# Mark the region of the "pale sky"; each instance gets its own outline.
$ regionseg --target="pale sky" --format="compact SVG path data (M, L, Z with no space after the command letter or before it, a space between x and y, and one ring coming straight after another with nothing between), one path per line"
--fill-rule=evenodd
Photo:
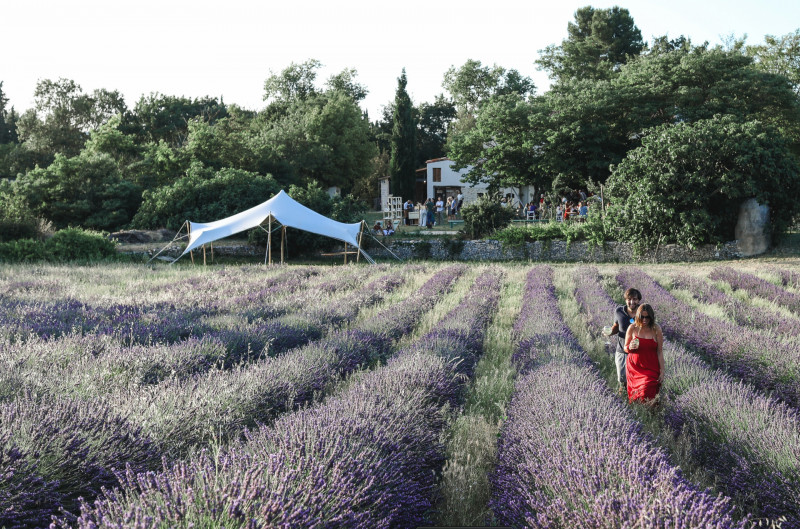
M727 35L748 36L748 44L762 43L764 35L784 35L800 28L800 0L629 0L624 2L556 0L499 0L475 2L460 0L409 0L402 2L355 0L263 0L259 2L242 0L0 0L2 48L0 55L0 80L10 105L20 112L33 106L33 93L38 79L73 78L87 93L99 88L121 91L130 109L141 95L153 92L186 97L214 96L253 110L263 109L263 84L271 71L277 73L287 66L313 58L323 63L318 78L319 84L344 68L356 68L359 82L367 87L370 95L361 104L375 121L382 106L393 100L399 74L406 67L409 93L414 103L430 102L441 92L444 71L472 59L517 70L533 79L539 94L548 89L548 78L535 65L539 50L562 41L577 9L589 4L598 9L617 5L628 9L646 41L666 33L671 38L684 34L697 43L718 44Z

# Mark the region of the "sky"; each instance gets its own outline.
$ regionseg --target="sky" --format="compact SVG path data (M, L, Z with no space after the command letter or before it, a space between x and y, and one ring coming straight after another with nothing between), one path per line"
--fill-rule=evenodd
M402 68L406 69L409 93L414 103L431 102L441 92L444 72L471 59L517 71L532 78L540 94L549 88L548 76L535 68L540 49L562 42L577 9L590 4L597 9L618 6L628 9L646 41L666 33L671 39L685 34L695 43L720 44L727 36L746 37L749 44L763 43L764 35L784 35L800 28L800 0L630 0L622 2L557 0L497 0L477 2L466 0L406 0L398 3L369 0L223 0L0 0L2 47L0 54L0 82L10 105L20 113L34 105L33 96L37 80L65 78L75 80L86 93L101 88L121 91L129 108L143 95L154 93L191 97L223 97L225 102L254 110L263 109L263 83L271 73L278 73L291 64L317 58L323 65L318 76L320 87L327 78L349 67L358 70L357 80L370 91L362 106L374 121L379 117L382 107L393 100Z

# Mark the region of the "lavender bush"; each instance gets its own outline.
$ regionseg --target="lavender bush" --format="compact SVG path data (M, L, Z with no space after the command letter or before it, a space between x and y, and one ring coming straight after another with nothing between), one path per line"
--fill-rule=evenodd
M665 453L655 446L619 400L615 398L590 366L588 358L560 317L550 267L535 267L528 275L525 292L525 305L515 326L520 338L520 347L515 357L524 375L517 384L498 446L498 467L492 478L494 489L491 506L499 523L519 527L618 527L643 525L649 527L735 527L744 525L733 521L730 501L699 490L683 478L678 469L670 464Z
M800 522L800 422L796 411L760 393L753 388L711 368L681 347L667 343L665 347L665 368L668 374L662 390L666 424L676 436L683 433L692 439L690 447L692 461L714 475L716 487L735 500L739 506L758 516L773 519L785 518L784 527L797 527ZM576 298L591 322L606 315L613 301L600 286L596 269L589 267L575 271Z
M782 268L773 267L769 269L773 273L777 274L783 286L790 286L794 288L800 288L800 272L793 270L784 269Z
M232 527L411 527L429 522L434 496L434 470L442 465L444 451L439 439L446 420L441 407L457 400L464 370L458 349L478 343L497 300L497 278L483 277L476 281L475 295L469 297L441 322L443 326L389 360L387 365L354 378L344 391L319 405L281 417L272 427L263 427L249 434L247 440L214 459L207 455L168 467L159 473L127 473L123 487L91 505L84 505L78 527L115 527L124 519L129 527L149 527L214 523ZM469 325L469 339L465 344L455 340L447 330L462 330Z
M800 353L795 346L777 338L774 334L742 327L692 311L691 307L678 300L638 268L626 267L616 277L622 287L634 286L642 292L643 298L653 305L657 317L666 337L678 340L705 355L713 366L721 368L739 379L750 382L763 391L773 392L775 396L796 408L800 402Z
M41 526L52 515L57 515L62 508L68 513L77 511L79 497L95 497L103 487L110 487L118 484L113 468L124 468L126 464L142 471L157 467L160 463L161 454L151 441L143 435L141 430L97 403L84 403L62 398L52 399L23 395L13 401L0 404L0 438L4 441L3 452L12 473L4 475L2 488L5 494L16 494L21 502L17 504L0 504L0 513L9 520L30 518L34 512L37 519L34 525ZM31 474L14 477L13 466Z
M728 316L732 318L736 324L780 333L791 336L800 336L800 319L783 317L776 312L753 306L725 293L715 286L701 279L690 276L686 273L678 276L673 276L672 281L673 287L689 291L694 298L702 303L715 304L723 308Z
M730 267L718 267L712 271L708 276L712 279L728 282L734 290L742 290L751 295L762 297L787 308L797 313L800 313L800 295L783 289L770 282L748 273L738 271Z

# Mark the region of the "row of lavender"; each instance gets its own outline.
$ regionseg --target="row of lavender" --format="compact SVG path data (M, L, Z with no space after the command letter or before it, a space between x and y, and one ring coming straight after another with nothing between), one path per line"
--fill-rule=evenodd
M685 273L677 275L672 278L672 287L688 291L693 298L702 303L716 305L722 308L725 312L737 325L775 332L789 336L800 336L800 318L783 318L776 310L757 309L750 304L724 292L715 285L704 280Z
M312 303L319 294L332 295L356 287L365 278L348 269L332 278L323 277L321 281L310 280L320 272L309 268L299 268L268 278L259 283L256 277L249 277L234 290L237 294L220 292L220 284L229 280L220 272L199 285L173 285L168 289L172 294L162 301L146 302L129 301L130 295L124 301L115 303L91 303L68 297L57 301L29 299L19 295L20 284L11 284L6 287L0 311L0 329L10 342L35 336L48 339L69 335L111 336L123 344L170 344L187 338L218 334L230 343L229 348L237 349L239 334L248 333L254 338L265 335L260 342L255 340L254 346L278 337L301 333L311 327L326 324L325 314L307 314L305 324L293 329L291 320L281 323L276 318L294 313ZM251 328L264 320L272 320L274 329ZM232 324L224 325L227 315ZM187 289L184 296L181 288Z
M337 330L325 337L289 351L277 357L270 357L227 371L214 370L185 380L171 379L152 387L124 389L100 398L110 407L124 414L136 423L144 425L149 436L158 442L164 452L177 457L185 455L194 447L202 447L215 440L226 440L237 437L244 428L270 422L286 411L308 402L314 395L361 366L368 367L385 360L390 353L396 340L413 330L423 315L433 307L433 303L425 303L420 310L418 298L435 300L449 292L464 271L465 267L453 266L435 273L416 293L347 330ZM378 297L381 280L369 284L364 287Z
M422 314L413 298L386 310L399 314L394 320L384 316L382 331L371 335L356 330L336 332L330 338L290 352L278 358L270 358L229 371L211 370L203 375L182 380L174 377L152 386L133 386L105 395L93 394L91 400L79 401L69 398L26 394L0 407L3 453L12 454L12 458L1 463L0 472L13 478L0 485L0 506L11 506L0 513L0 525L29 526L31 518L42 523L63 508L67 512L76 512L78 496L91 499L97 496L101 488L115 485L118 479L111 470L129 465L132 471L158 468L163 456L183 454L192 446L239 435L244 425L275 417L280 411L309 399L314 390L373 360L374 356L389 350L391 341L410 331ZM447 292L463 271L464 267L452 267L434 275L416 294L433 300ZM361 288L376 301L400 282L397 278L383 277ZM369 304L346 303L351 312ZM304 370L316 360L316 372Z
M558 306L550 267L541 266L531 270L526 285L525 304L515 328L521 340L515 358L522 374L507 413L509 418L503 427L498 449L499 466L493 478L494 490L491 506L500 523L516 527L743 527L745 522L735 522L730 500L701 491L684 479L678 469L670 464L667 454L655 445L619 399L614 397L589 363L589 359L563 321Z
M245 305L240 314L229 314L212 322L184 321L186 314L174 313L168 317L180 321L182 326L205 330L201 336L192 336L169 343L130 344L118 334L77 332L54 338L31 336L22 338L11 335L0 339L5 360L13 362L15 369L0 374L0 398L24 387L34 389L42 385L44 391L82 395L104 394L119 388L158 383L167 378L185 379L216 368L224 369L265 356L273 356L326 334L328 329L351 319L360 308L374 304L402 283L403 277L388 274L364 285L371 275L356 274L352 271L326 275L321 281L312 279L317 273L304 270L289 272L268 280L271 297L259 296L263 303L261 311L282 309L281 316L252 318L252 305ZM305 287L287 287L277 282L283 276L291 286L297 277L305 277ZM311 305L310 309L298 314L299 308ZM57 390L48 387L54 383L63 385ZM216 303L211 296L208 303ZM151 318L147 326L155 324Z
M679 345L668 342L664 350L666 372L661 397L665 410L664 423L676 438L682 435L692 440L689 454L695 464L711 473L719 490L732 497L739 506L758 516L775 520L784 518L784 527L800 527L800 419L796 411L744 383L733 380L730 376L714 370ZM603 324L608 321L616 306L612 298L601 288L597 269L589 267L578 269L574 274L576 299L586 316L595 337Z
M429 333L391 358L386 366L356 376L344 390L319 405L284 416L271 427L262 427L250 433L246 440L214 457L206 454L164 468L160 473L126 473L122 487L92 505L84 504L78 527L150 527L208 525L237 527L412 527L429 522L434 501L435 471L440 468L444 457L440 437L445 424L445 410L459 399L465 375L471 372L481 350L484 331L498 301L500 277L492 270L480 276L466 298Z
M742 290L750 294L766 299L791 310L796 313L800 313L800 294L788 291L770 282L756 276L744 272L738 271L730 267L720 267L713 270L709 275L710 279L725 281L731 285L735 290ZM792 279L790 271L786 271L786 274L781 274L783 280L788 284Z
M796 345L771 332L741 326L694 311L690 306L678 299L638 268L625 267L617 275L617 280L622 289L634 285L641 291L644 300L658 309L657 317L666 336L678 340L706 356L712 365L723 369L739 379L750 382L763 391L772 393L781 400L796 408L800 405L800 352Z

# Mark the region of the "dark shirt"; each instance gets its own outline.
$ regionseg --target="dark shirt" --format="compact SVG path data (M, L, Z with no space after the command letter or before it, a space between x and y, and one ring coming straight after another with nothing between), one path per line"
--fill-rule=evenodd
M615 322L617 323L619 328L617 336L617 341L616 352L624 352L624 347L625 339L628 328L632 323L633 318L630 317L627 312L626 306L618 306L615 312Z

